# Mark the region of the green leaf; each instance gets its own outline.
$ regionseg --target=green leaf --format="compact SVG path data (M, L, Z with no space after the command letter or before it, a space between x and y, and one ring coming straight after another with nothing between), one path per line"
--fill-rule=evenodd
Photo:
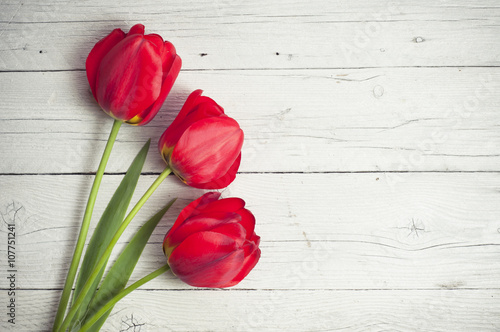
M81 266L76 284L72 302L77 298L89 276L92 271L113 237L123 220L134 192L146 158L150 144L149 139L135 158L107 206L95 230L89 243ZM104 272L105 265L100 272L98 277L92 286L73 321L72 327L77 322L81 321L87 310L87 307L91 300L96 290Z
M173 199L147 222L140 229L134 236L113 265L93 299L86 317L89 318L101 308L116 295L122 291L125 287L139 259L142 252L155 228L164 215L177 199ZM88 331L99 331L99 330L111 312L112 306Z

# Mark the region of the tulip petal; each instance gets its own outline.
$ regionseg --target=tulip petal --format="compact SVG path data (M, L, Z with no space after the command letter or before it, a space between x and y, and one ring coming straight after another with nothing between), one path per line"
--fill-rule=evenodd
M233 182L235 178L240 165L241 159L241 152L235 161L226 174L219 178L215 180L204 183L188 183L190 186L201 189L221 189L226 187Z
M171 128L168 135L168 141L165 143L169 146L172 146L176 144L179 139L189 126L196 122L207 118L214 117L222 116L226 117L222 108L218 105L213 100L209 98L204 96L199 96L196 102L197 103L186 115L181 122L172 123L167 130Z
M204 214L216 212L235 212L239 213L239 212L245 205L245 201L240 198L232 197L230 198L226 198L218 200L206 205L203 210Z
M193 234L187 238L177 247L173 251L169 257L168 261L173 273L185 282L193 286L202 287L222 287L229 282L234 279L241 269L241 265L244 261L244 251L238 249L235 241L230 237L214 232L202 232Z
M224 110L216 103L211 99L204 96L200 96L197 100L197 104L185 117L182 122L177 125L179 128L178 130L182 133L191 125L196 122L202 120L206 118L223 116L224 117L228 117L224 114ZM179 139L177 137L176 141Z
M182 122L183 123L178 126L182 127L185 125L183 131L192 124L205 118L221 116L226 116L223 109L216 103L211 99L204 96L200 96L197 101L198 101L197 105L188 113Z
M259 260L261 255L261 251L258 246L252 243L247 243L249 244L244 246L245 258L240 271L232 281L228 283L226 287L230 287L237 284L246 277L249 273L255 266Z
M224 224L220 224L210 230L212 232L219 233L230 237L234 240L235 240L238 247L242 247L245 242L245 238L246 234L244 227L240 224L236 222L231 223L229 222Z
M196 104L196 101L201 94L202 94L203 90L194 90L188 97L183 106L176 117L172 123L165 131L160 138L158 148L163 157L166 162L168 157L163 154L163 150L166 148L170 148L176 144L178 139L183 132L179 127L180 124L188 113L189 113Z
M127 35L128 36L135 34L139 34L144 35L145 28L143 24L136 24L130 29Z
M164 45L164 41L162 37L160 35L156 34L147 34L149 35L145 35L144 38L156 46L159 51L160 56L163 52Z
M150 122L156 115L160 109L171 90L176 79L180 71L182 63L180 56L176 56L171 69L169 73L164 80L162 84L160 93L158 97L152 106L151 106L139 115L142 120L137 125L144 125Z
M125 38L125 33L120 29L114 29L109 35L97 42L89 54L86 60L86 70L88 81L90 85L93 96L97 101L96 90L96 79L99 66L104 56L116 45Z
M198 215L202 211L205 206L211 202L218 200L221 194L217 192L208 192L192 202L181 211L179 215L171 229L167 232L166 238L170 234L174 232L176 228L180 226L188 217Z
M260 237L258 236L254 233L250 240L250 241L254 242L258 247L260 244Z
M163 46L163 50L161 54L163 67L163 78L165 81L165 79L169 73L177 56L176 50L173 44L167 41L165 41Z
M253 235L255 234L254 232L255 224L256 220L254 216L249 210L245 209L240 210L236 212L241 216L241 219L240 224L245 228L246 234L246 238L247 240L251 240Z
M161 88L162 68L161 59L157 50L151 43L144 40L143 36L135 34L124 39L105 55L101 62L96 80L96 84L97 98L102 108L116 118L126 121L129 120L153 104L160 94Z
M191 125L183 134L175 146L170 159L172 170L188 183L206 183L218 179L227 173L240 153L243 142L243 132L239 127L238 123L233 119L228 117L216 117L202 120Z
M184 282L192 286L197 287L224 288L232 286L234 284L235 274L237 274L238 268L243 264L244 258L242 250L238 250L228 255L222 259L212 262L212 264L204 266L194 273L185 275L179 278Z
M179 122L181 122L184 118L198 103L197 101L203 92L204 91L199 89L194 91L188 96L188 97L176 118L171 125L172 126L177 126Z
M203 109L202 114L209 114L212 116L224 114L224 109L219 105L211 98L206 96L201 96L197 98L196 102L196 106L192 108L190 112L188 114L195 112L200 112L200 109Z
M202 266L206 264L210 264L215 260L223 258L234 251L239 249L234 239L219 233L207 231L208 232L198 232L190 235L178 246L174 250L169 258L169 262L173 260L183 259L177 266L177 270L184 273L190 273Z
M227 224L237 224L244 231L243 227L238 224L241 219L239 214L228 212L213 212L211 213L202 213L198 215L190 217L183 221L174 231L170 231L166 242L166 246L175 246L184 240L189 236L197 232L210 231L220 226Z

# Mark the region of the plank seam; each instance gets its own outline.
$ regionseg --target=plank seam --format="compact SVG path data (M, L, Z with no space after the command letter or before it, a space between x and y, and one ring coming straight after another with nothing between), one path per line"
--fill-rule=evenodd
M299 71L322 70L353 70L376 69L401 69L424 68L500 68L500 65L438 65L434 66L430 65L428 66L375 66L353 67L295 67L273 68L266 67L262 68L201 68L181 69L181 72L203 72L208 71L212 72L217 71ZM0 70L0 73L37 73L60 72L85 72L85 69L81 68L74 69L57 69L35 70Z
M445 171L430 170L426 171L395 171L391 170L387 171L379 171L375 170L373 171L312 171L308 172L302 171L282 171L254 172L250 171L246 172L238 172L238 174L247 175L277 174L289 174L298 175L302 174L306 175L311 174L387 174L385 173L394 174L409 174L413 173L434 174L458 174L462 173L469 174L479 173L492 174L496 174L500 173L500 170L477 170L469 171L465 170ZM45 172L43 173L0 173L0 176L91 176L95 175L95 172L80 172L58 173ZM125 175L125 172L105 172L104 175L115 176ZM144 172L140 175L149 176L157 176L162 172Z

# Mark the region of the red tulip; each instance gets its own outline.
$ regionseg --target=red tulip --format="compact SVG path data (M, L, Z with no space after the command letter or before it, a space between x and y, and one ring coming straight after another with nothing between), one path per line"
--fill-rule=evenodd
M176 221L165 237L163 245L163 250L168 259L168 263L173 273L183 281L192 286L222 288L234 286L247 276L259 260L261 252L259 246L260 238L254 233L255 219L251 212L244 208L245 203L242 199L236 198L219 199L220 193L209 192L191 203L183 209Z
M204 189L219 189L228 186L235 178L241 159L241 149L243 142L243 132L236 121L225 114L223 109L214 100L201 95L203 90L195 90L190 95L176 118L163 134L159 142L159 149L162 156L170 168L182 181L191 186Z
M172 87L181 67L181 60L172 44L156 34L144 35L144 28L143 24L137 24L126 34L120 29L115 29L106 37L98 42L91 51L86 61L87 77L94 97L105 112L114 118L135 125L143 125L151 121L161 107Z

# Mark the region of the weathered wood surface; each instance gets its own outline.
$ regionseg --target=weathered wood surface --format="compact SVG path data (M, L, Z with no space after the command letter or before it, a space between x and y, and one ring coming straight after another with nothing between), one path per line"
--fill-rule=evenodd
M372 290L368 291L280 290L192 290L188 291L138 290L118 304L103 328L103 331L282 331L432 331L497 331L499 324L494 319L500 313L500 305L498 299L500 293L498 289L484 290ZM52 308L57 305L59 292L48 290L20 291L19 301L24 304L25 309L20 315L20 324L17 329L23 331L44 331L51 322Z
M157 155L156 142L182 105L190 91L200 87L225 108L226 112L238 120L246 134L241 172L407 171L500 171L500 137L498 111L500 107L500 70L496 68L377 68L369 69L223 71L181 72L179 79L160 114L146 127L124 127L119 134L114 154L129 155L131 149L138 150L149 137L153 139L151 151ZM91 172L96 169L100 156L94 152L103 150L111 125L106 114L100 111L90 93L84 72L65 72L19 73L0 73L0 86L4 94L0 102L2 153L7 156L0 167L2 173L62 173ZM126 171L130 159L112 158L108 167L109 173ZM161 158L152 154L144 171L159 172L163 166Z
M495 66L500 65L498 29L500 18L498 2L494 0L474 1L442 1L396 2L390 1L374 2L369 0L345 2L320 0L291 2L283 0L269 2L265 0L243 1L216 0L160 2L149 0L138 5L136 0L121 1L119 6L108 1L97 0L81 2L49 0L42 2L32 0L28 1L3 1L0 17L2 55L0 63L0 70L63 70L83 68L86 56L95 42L117 26L126 29L136 22L146 22L148 28L173 42L183 59L185 69L286 68L376 67L383 66Z
M263 253L261 261L241 284L229 290L193 289L167 273L121 301L102 330L114 331L500 331L500 94L500 5L496 0L395 2L351 1L160 1L61 1L1 1L0 7L0 290L0 331L49 331L95 170L112 122L98 107L89 92L84 70L85 59L93 44L117 26L125 30L139 21L174 43L183 60L183 71L159 116L148 127L123 127L116 142L94 213L94 224L135 153L149 137L156 141L193 89L202 88L238 120L245 133L243 160L237 180L223 192L223 197L241 196L255 215ZM165 263L161 248L162 238L181 209L202 192L185 186L171 175L136 218L117 247L123 247L139 224L172 197L181 197L155 231L131 280L136 280ZM7 323L8 280L6 223L15 221L17 233L16 326ZM164 167L153 142L134 202Z
M391 289L500 288L500 248L498 216L500 212L500 178L497 173L466 174L413 173L409 174L243 174L224 192L224 196L243 197L258 219L257 232L262 238L263 257L260 263L240 287L255 289ZM9 195L0 194L2 218L9 223L17 210L19 288L62 289L63 280L86 200L86 195L92 180L91 176L48 176L0 176L0 188L10 188ZM140 224L174 196L181 197L155 231L134 276L139 278L159 267L165 261L161 248L163 237L182 208L200 193L180 184L175 177L171 177L159 190L138 216L121 242L125 243ZM189 288L170 275L170 283L154 280L144 287L154 289ZM106 177L99 197L110 197L122 177L117 175ZM135 200L153 181L156 176L143 176ZM101 215L106 203L100 199L94 214ZM5 233L6 227L4 222L0 229ZM0 248L0 254L5 255L5 248Z

